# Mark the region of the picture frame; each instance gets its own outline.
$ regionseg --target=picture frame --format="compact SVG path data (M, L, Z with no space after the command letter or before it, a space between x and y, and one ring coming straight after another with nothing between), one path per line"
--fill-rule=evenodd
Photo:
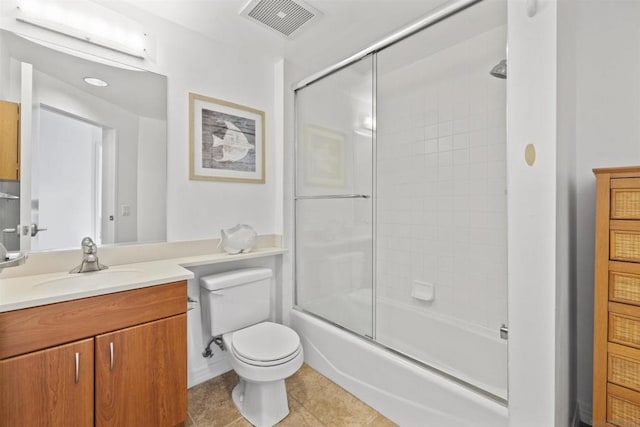
M265 113L260 110L223 100L189 92L189 157L190 161L189 178L193 180L201 180L254 183L265 183Z
M319 126L310 124L306 124L304 128L304 150L305 184L310 185L324 187L344 187L345 183L345 135L337 131Z

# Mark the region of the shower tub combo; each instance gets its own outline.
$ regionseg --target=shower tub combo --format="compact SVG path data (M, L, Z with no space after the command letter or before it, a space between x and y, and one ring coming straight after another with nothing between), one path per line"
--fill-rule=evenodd
M295 88L296 118L294 225L295 247L295 309L290 313L291 325L301 337L307 363L400 425L497 427L508 425L507 396L507 342L501 331L507 326L506 169L506 1L460 1L446 4L417 23L326 70L300 82Z

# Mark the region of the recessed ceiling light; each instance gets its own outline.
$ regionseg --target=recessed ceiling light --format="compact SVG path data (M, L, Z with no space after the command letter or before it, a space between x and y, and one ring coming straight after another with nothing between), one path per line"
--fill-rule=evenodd
M94 77L85 77L84 80L87 84L99 87L104 87L109 86L107 82L101 79Z

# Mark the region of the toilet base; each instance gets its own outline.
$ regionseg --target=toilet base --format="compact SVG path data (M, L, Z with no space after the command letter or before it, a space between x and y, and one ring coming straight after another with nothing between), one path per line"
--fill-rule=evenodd
M253 425L259 427L269 427L275 425L289 414L289 410L285 384L284 380L273 381L269 382L251 382L240 377L239 383L234 388L232 392L232 398L235 405L243 417L247 419Z

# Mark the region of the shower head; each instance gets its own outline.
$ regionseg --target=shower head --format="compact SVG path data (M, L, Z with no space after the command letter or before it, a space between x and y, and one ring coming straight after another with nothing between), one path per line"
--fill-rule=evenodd
M496 65L491 69L490 74L495 77L502 79L506 79L507 77L507 63L506 59L503 59Z

